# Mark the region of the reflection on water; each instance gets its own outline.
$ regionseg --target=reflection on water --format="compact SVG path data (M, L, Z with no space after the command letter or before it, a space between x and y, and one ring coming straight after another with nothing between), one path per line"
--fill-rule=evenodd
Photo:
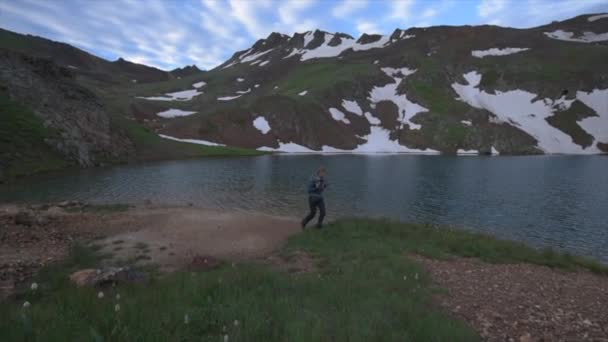
M329 217L356 216L387 217L400 220L457 225L507 238L525 241L536 246L552 246L599 258L608 262L608 214L608 156L486 157L417 156L413 155L342 155L328 156L314 155L296 156L285 155L251 158L210 159L167 162L55 173L25 179L13 184L0 186L0 200L34 202L70 199L94 202L140 203L147 199L157 202L171 204L194 203L199 206L241 210L253 210L284 215L302 216L306 206L306 181L317 166L324 165L328 168L330 186L326 195Z

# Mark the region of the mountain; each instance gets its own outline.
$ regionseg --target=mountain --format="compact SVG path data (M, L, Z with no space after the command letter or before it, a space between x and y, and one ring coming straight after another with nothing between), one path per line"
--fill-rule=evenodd
M115 61L111 62L64 43L58 42L35 36L18 34L7 30L0 29L0 48L17 51L29 56L49 59L59 66L70 68L76 74L81 74L93 79L113 84L124 82L137 82L142 83L166 81L173 78L170 73L156 68L130 62L120 58Z
M461 154L530 154L553 153L585 154L608 153L608 15L585 15L525 30L492 26L446 26L397 29L389 35L364 34L359 37L316 30L290 36L274 32L210 71L202 71L192 65L169 72L123 60L108 61L64 43L0 29L0 178L73 165L90 166L124 162L228 154L252 154L251 150L297 152L411 152Z
M234 148L212 147L182 143L160 138L157 134L136 122L128 119L130 98L120 96L121 89L135 86L147 86L169 82L178 78L169 72L119 59L113 62L97 57L69 45L31 36L0 30L0 182L39 172L75 166L86 167L131 162L213 155L252 154L251 151ZM184 72L194 74L196 68L188 67Z
M196 65L192 65L190 66L183 67L181 68L177 68L170 71L170 74L178 78L184 77L200 73L203 72Z
M492 26L443 26L424 28L397 29L389 35L363 35L357 39L346 34L314 31L289 35L272 33L246 50L237 52L222 65L187 82L166 82L151 92L141 88L134 91L133 114L141 121L148 120L148 126L166 136L267 150L298 151L418 152L527 154L550 153L586 154L608 152L608 18L600 15L584 15L569 20L529 29L517 29ZM206 82L201 88L193 88L195 81ZM194 96L179 97L180 93Z

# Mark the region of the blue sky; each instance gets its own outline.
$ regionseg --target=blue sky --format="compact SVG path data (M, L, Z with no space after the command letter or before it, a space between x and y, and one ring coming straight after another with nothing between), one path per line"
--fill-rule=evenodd
M535 26L585 13L608 12L608 0L348 0L152 0L0 0L0 27L22 33L27 33L69 43L99 56L112 60L121 57L136 62L168 69L193 64L208 70L228 59L234 52L247 48L257 40L274 31L289 34L317 28L332 32L344 32L356 37L363 33L390 33L396 28L407 28L412 26L493 24L521 28Z

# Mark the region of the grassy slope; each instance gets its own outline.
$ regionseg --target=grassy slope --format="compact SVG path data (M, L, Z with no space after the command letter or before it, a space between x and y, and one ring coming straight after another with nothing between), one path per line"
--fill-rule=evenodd
M7 167L0 175L0 179L9 178L32 174L38 172L62 168L68 166L69 163L47 145L44 140L52 136L53 132L43 126L42 121L26 108L10 100L7 96L0 94L0 160L0 167Z
M304 251L316 257L318 271L294 274L279 272L258 264L245 264L197 273L183 272L158 280L147 286L122 286L106 289L104 299L98 299L96 289L75 289L67 283L66 276L72 270L95 265L95 259L89 250L78 249L66 263L45 271L40 276L41 289L36 293L22 293L18 299L0 307L0 337L4 340L62 341L67 340L135 340L158 341L221 340L224 325L231 341L317 341L322 340L347 341L394 340L429 341L473 341L479 338L466 324L447 315L432 305L431 294L436 291L422 268L407 258L407 253L418 252L434 257L447 257L451 254L476 257L493 262L527 262L569 269L584 268L608 275L608 268L589 260L557 253L537 251L516 243L501 241L482 235L428 226L359 219L338 221L321 231L313 230L293 237L280 253L289 258L296 251ZM21 309L21 303L27 299L33 304L29 309ZM120 311L116 313L113 306L120 302ZM115 293L120 293L121 299L115 300ZM187 313L190 323L183 322ZM234 319L239 321L238 327L234 326Z

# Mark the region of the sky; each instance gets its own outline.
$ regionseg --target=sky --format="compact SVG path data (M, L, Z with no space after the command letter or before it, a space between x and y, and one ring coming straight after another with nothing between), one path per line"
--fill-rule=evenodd
M295 32L320 29L330 32L345 32L357 38L363 33L390 34L396 28L422 27L438 25L470 25L489 24L522 28L531 27L588 13L608 13L608 0L281 0L0 0L0 27L21 33L26 33L68 43L101 57L112 60L122 57L128 60L168 70L194 64L203 69L210 69L222 63L239 50L247 49L256 41L275 31L291 35Z

